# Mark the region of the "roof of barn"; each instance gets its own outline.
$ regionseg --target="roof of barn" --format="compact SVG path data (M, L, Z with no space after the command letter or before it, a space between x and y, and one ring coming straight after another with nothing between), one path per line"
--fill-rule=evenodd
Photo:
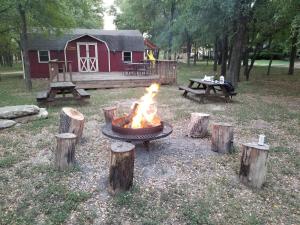
M36 33L28 33L28 50L64 50L65 46L68 41L76 39L81 37L87 35L106 42L110 51L144 51L144 40L142 34L137 30L110 30L88 29L73 29L62 35L57 36L53 35L47 36L42 34Z

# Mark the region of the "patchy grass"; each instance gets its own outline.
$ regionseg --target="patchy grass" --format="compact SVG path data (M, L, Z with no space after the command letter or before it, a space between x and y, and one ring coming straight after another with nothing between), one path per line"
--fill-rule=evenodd
M299 181L300 157L299 153L300 137L300 70L293 76L286 75L287 68L272 68L270 77L266 75L267 67L258 66L254 68L248 83L242 75L233 104L226 104L221 101L208 100L205 104L183 98L175 86L163 86L158 96L159 114L174 126L174 134L164 142L166 146L176 138L185 138L183 134L191 112L205 112L211 114L211 121L233 123L235 131L234 143L235 149L233 154L220 156L202 155L196 151L187 157L183 154L188 148L181 152L164 153L167 149L158 154L159 150L155 149L146 154L143 162L137 162L135 169L135 186L131 191L112 197L106 196L108 167L109 163L109 142L100 135L99 127L103 120L101 108L113 104L121 104L140 97L145 90L141 88L98 90L90 90L91 96L89 105L79 105L75 102L62 102L48 108L49 116L47 120L37 121L9 129L0 132L0 224L184 224L299 224ZM55 147L54 135L57 133L60 109L64 106L77 107L86 117L84 142L78 145L76 152L78 164L73 170L62 172L56 171L53 166L53 154ZM267 182L261 190L250 189L239 183L238 176L240 163L241 143L257 140L257 135L264 133L271 147L269 152ZM21 75L2 75L0 94L0 106L20 104L35 104L35 93L48 85L46 80L33 80L33 92L26 92ZM179 65L178 84L187 84L189 78L213 74L211 64L200 63L195 66ZM168 173L164 171L151 177L146 176L149 165L155 169L158 165L174 169L174 176L166 177ZM209 144L209 138L204 140Z
M0 66L0 73L10 72L21 71L22 71L23 67L22 69L22 64L21 62L19 63L12 64L14 65L10 67L11 66Z

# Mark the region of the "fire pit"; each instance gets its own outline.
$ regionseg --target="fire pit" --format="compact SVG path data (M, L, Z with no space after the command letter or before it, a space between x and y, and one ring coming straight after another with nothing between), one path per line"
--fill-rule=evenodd
M125 134L142 135L156 133L162 131L164 126L162 120L159 125L149 127L141 128L132 128L120 126L118 125L123 123L126 119L126 117L119 117L121 118L114 119L112 122L112 130L118 133Z
M159 86L158 84L152 84L150 87L146 88L146 93L140 100L140 101L133 104L131 111L129 114L122 117L114 118L111 123L109 123L102 127L102 133L107 136L114 139L130 142L135 141L142 141L148 148L149 141L165 137L171 134L173 129L171 125L165 122L161 121L159 116L157 114L157 110L156 105L153 99L157 95Z

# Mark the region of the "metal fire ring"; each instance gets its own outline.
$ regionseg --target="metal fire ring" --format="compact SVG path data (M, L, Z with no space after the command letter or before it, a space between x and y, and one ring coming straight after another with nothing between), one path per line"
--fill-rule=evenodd
M162 138L169 136L172 132L173 130L172 126L169 123L165 122L164 121L164 126L162 131L154 133L148 134L135 134L137 135L131 134L124 134L118 133L112 130L112 128L111 124L107 124L101 127L102 133L106 136L110 138L128 142L133 141L149 142L148 141L159 139Z

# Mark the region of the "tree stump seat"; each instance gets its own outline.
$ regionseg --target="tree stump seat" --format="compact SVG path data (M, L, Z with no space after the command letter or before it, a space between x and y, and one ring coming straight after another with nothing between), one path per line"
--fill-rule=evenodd
M111 156L110 160L109 179L109 192L113 195L119 192L125 191L129 190L132 186L133 185L134 165L135 151L135 147L133 144L125 142L116 142L111 145Z
M242 145L242 153L240 170L239 175L240 181L246 185L249 186L257 188L261 188L266 179L268 154L269 146L267 145L259 145L256 143L247 143Z
M55 135L57 142L57 146L55 154L55 163L56 167L60 170L64 170L70 168L74 165L75 161L75 153L76 139L76 135L72 133L62 133Z

